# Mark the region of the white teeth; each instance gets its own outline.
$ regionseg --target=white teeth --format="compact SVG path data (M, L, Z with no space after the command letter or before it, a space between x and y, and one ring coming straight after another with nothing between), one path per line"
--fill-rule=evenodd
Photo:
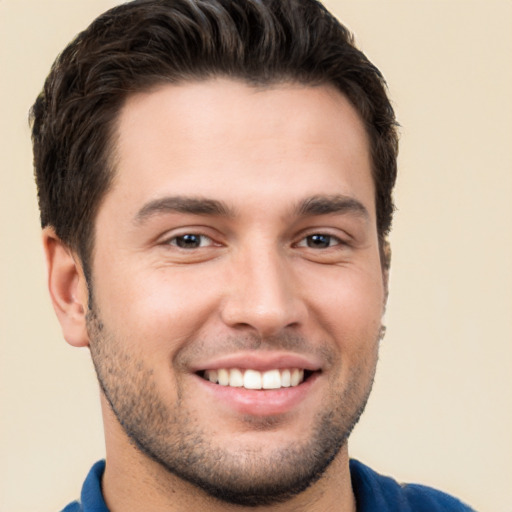
M244 374L244 387L247 389L262 389L262 376L260 372L253 370L246 370Z
M296 368L279 370L280 369L274 369L263 372L249 369L244 371L236 368L228 369L223 369L214 370L206 370L204 373L204 378L209 381L223 386L238 387L255 390L266 389L279 389L285 387L293 387L298 385L304 381L304 370Z
M243 387L244 383L244 377L242 373L239 369L232 369L230 370L230 374L229 385L232 387Z
M262 389L279 389L281 386L281 376L279 370L273 370L267 371L263 373L262 384Z
M281 372L281 386L284 387L290 387L291 383L291 375L290 370L286 369Z
M228 386L230 382L228 370L224 369L219 369L218 372L218 383L223 386Z
M300 373L299 369L294 368L291 372L290 384L291 386L295 386L299 384L300 380Z

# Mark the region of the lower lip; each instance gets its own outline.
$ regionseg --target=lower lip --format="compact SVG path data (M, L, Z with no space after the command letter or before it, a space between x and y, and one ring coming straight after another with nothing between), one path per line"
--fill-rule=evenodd
M318 373L312 373L307 380L297 386L270 390L251 390L240 387L230 387L212 383L198 376L195 376L203 387L206 393L215 401L226 405L231 409L241 414L257 416L267 416L283 414L289 412L306 399L311 392L314 384L318 378Z

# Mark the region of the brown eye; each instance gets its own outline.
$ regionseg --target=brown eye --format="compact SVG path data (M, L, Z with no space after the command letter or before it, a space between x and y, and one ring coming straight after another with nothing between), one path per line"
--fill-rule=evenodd
M314 249L323 249L331 247L340 244L340 240L336 237L330 235L324 234L314 234L306 237L298 244L299 246L306 247Z
M211 245L211 239L205 235L191 234L185 234L183 235L177 236L171 239L169 243L173 245L182 249L194 249Z

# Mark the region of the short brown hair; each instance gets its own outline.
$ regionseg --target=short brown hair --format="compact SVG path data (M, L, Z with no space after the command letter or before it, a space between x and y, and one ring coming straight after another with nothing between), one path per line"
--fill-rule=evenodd
M93 247L94 223L99 204L109 188L114 172L112 158L114 125L127 96L161 83L174 83L223 76L240 79L252 84L265 85L288 81L309 85L333 84L349 99L364 121L370 142L376 193L377 229L382 244L390 229L393 211L392 189L396 180L398 141L395 117L381 72L355 47L352 34L316 0L137 0L111 9L98 18L72 41L57 59L31 111L34 162L42 226L52 226L61 240L78 253L86 268Z

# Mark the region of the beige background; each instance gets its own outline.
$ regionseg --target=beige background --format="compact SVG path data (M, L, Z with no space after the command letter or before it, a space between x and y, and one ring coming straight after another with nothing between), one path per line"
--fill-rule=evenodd
M500 0L396 0L329 0L328 4L354 33L362 49L382 69L388 81L402 129L399 184L396 195L398 210L392 240L394 252L387 336L384 342L375 390L365 414L352 439L351 455L400 480L427 483L462 497L480 511L508 512L512 510L512 1ZM63 340L47 298L26 115L55 56L73 36L102 11L119 2L103 0L0 0L0 244L0 512L54 512L78 495L81 483L92 462L103 455L103 438L95 379L86 350L70 349Z

